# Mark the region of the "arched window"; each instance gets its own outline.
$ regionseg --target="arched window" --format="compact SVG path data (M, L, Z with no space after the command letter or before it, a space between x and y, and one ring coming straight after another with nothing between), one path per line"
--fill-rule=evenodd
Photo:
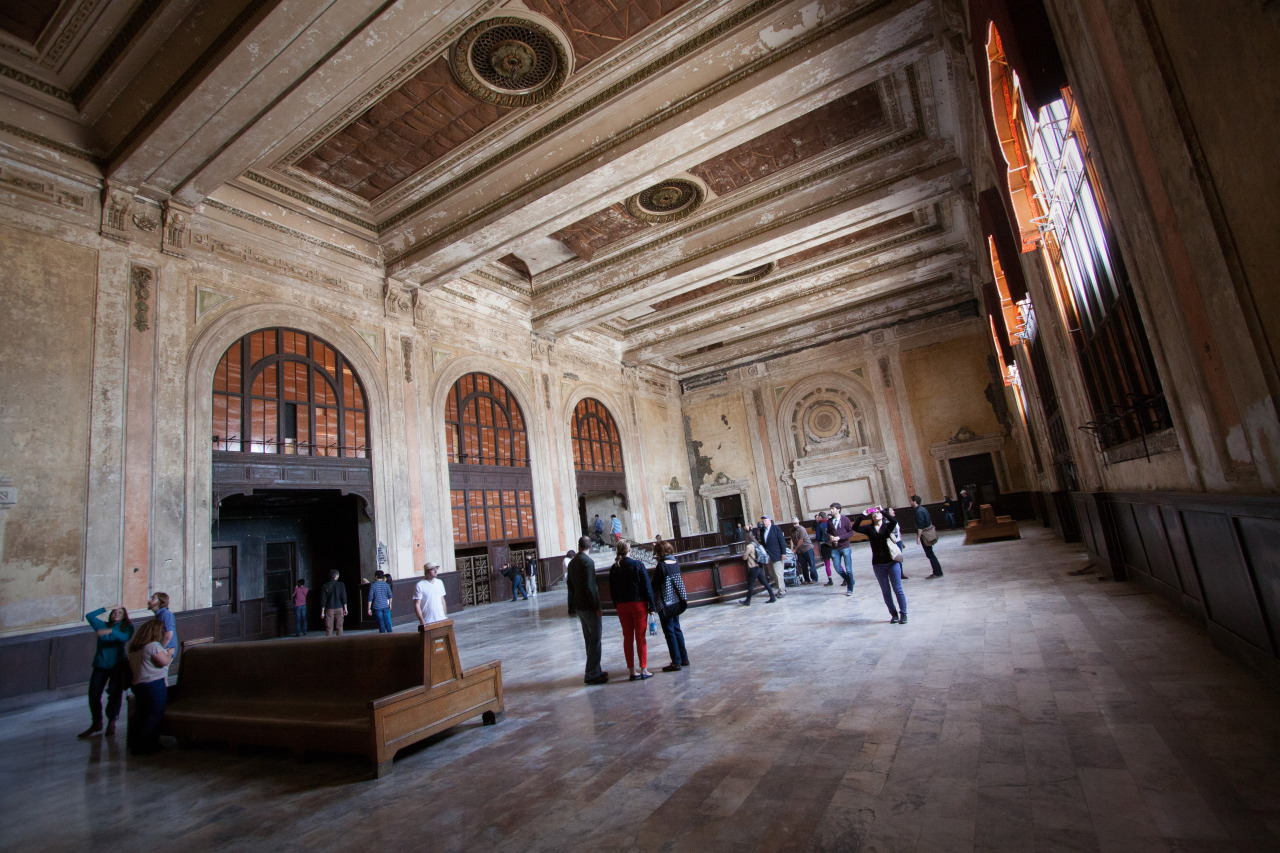
M315 336L291 329L277 328L252 332L231 345L218 364L213 381L212 430L213 449L223 451L359 458L367 458L369 450L367 405L362 383L342 354Z
M596 399L584 398L575 406L571 426L571 432L575 469L581 471L623 472L622 446L615 421L604 405Z
M445 414L449 462L453 464L486 465L529 468L527 432L520 408L506 387L496 379L484 373L469 373L458 379L449 391Z

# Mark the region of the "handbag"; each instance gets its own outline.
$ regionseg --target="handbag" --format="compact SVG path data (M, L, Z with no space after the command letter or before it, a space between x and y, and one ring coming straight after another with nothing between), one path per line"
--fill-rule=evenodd
M938 541L939 536L935 526L931 525L920 530L920 540L922 545L926 547L931 547Z
M886 538L886 542L891 558L895 562L902 562L903 558L902 548L891 538Z

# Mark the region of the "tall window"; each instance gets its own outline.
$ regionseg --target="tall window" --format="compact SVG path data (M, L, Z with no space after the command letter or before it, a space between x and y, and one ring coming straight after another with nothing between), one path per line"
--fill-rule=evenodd
M505 386L495 378L483 373L469 373L458 379L451 388L446 401L447 446L450 463L459 464L529 468L527 432L520 408Z
M623 472L622 446L616 424L612 416L602 403L592 398L585 398L576 405L571 425L571 434L575 469L581 471Z
M1009 181L1025 252L1040 248L1060 299L1094 414L1088 426L1104 449L1170 427L1171 421L1127 271L1120 256L1076 103L1067 88L1062 99L1049 103L1033 116L1014 73L1004 61L998 35L993 26L988 50L996 125L1009 163Z
M461 545L535 538L534 513L531 490L524 489L506 490L473 490L453 489L451 493L451 510L455 545Z
M215 370L212 400L212 437L214 449L222 451L358 458L368 458L369 448L366 398L360 380L342 354L322 340L304 332L281 328L256 331L240 339L227 350Z

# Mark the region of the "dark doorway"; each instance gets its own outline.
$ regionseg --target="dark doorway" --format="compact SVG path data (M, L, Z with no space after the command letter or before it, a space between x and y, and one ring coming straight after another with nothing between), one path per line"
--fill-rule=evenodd
M234 582L236 574L236 549L232 545L212 548L212 606L219 608L229 608L234 609L235 597Z
M963 489L970 489L974 497L974 506L975 518L982 504L990 504L999 512L1000 508L999 501L1000 493L993 460L990 452L953 458L948 461L957 493Z
M745 518L740 494L715 498L716 510L720 532L730 541L734 540L737 525L742 524L745 528Z
M344 628L359 628L361 611L359 604L362 578L371 578L377 564L371 521L362 498L324 489L308 490L261 489L249 494L230 495L221 502L214 530L215 581L218 575L218 552L233 547L235 564L230 569L228 616L233 612L243 624L227 625L219 614L218 637L278 636L294 631L291 592L298 579L304 580L309 588L308 615L312 628L320 625L319 594L334 569L346 587L349 606Z
M578 498L578 505L581 535L590 536L592 535L588 525L587 514L587 499L585 494L580 494Z
M673 538L677 540L682 537L682 532L679 513L680 502L669 502L669 512L672 529Z

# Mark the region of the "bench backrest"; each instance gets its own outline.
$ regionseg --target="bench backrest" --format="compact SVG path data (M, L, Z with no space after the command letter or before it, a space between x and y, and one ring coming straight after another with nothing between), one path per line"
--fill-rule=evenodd
M322 639L285 639L268 641L209 644L192 648L185 654L179 677L179 697L183 704L206 700L223 702L232 697L256 701L363 705L372 700L425 683L427 637L416 632L349 636Z

